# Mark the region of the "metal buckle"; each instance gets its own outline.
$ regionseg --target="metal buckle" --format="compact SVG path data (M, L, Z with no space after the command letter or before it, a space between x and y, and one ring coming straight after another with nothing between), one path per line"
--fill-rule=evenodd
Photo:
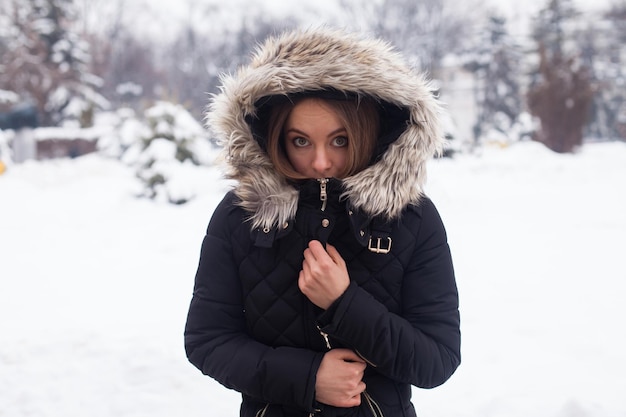
M388 241L387 247L381 247L381 244L382 238L377 238L376 246L375 247L373 246L372 237L370 237L368 244L368 250L375 253L380 254L386 254L390 252L392 244L392 240L391 237L387 237L387 241Z

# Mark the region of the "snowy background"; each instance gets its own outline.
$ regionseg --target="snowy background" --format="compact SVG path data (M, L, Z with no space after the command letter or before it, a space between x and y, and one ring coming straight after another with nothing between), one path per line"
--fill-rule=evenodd
M183 330L202 238L213 209L229 187L212 161L216 154L200 124L178 105L161 103L147 110L121 108L119 102L107 112L95 114L96 125L79 131L70 130L80 113L60 127L35 129L33 139L98 138L98 152L78 158L20 162L10 159L15 132L0 131L0 160L7 168L0 176L0 417L105 417L238 416L239 396L201 374L184 357ZM445 220L454 257L461 300L463 364L449 382L433 390L414 389L414 402L421 417L626 417L626 333L621 305L626 296L625 240L626 232L626 143L604 141L586 144L575 154L555 154L538 143L514 140L482 141L482 147L430 162L428 191ZM294 7L313 25L333 14L338 2L231 1L211 23L198 11L208 0L135 0L129 3L79 0L85 28L105 30L124 4L122 21L152 42L164 44L165 51L181 51L175 42L182 26L191 22L212 30L216 20L228 27L242 23L238 11L266 7L269 14L289 16ZM529 30L529 19L546 1L508 2L489 0L480 5L501 10L510 19L512 35L522 39ZM472 107L470 89L459 79L446 97L461 139L477 117ZM605 8L613 0L575 0L584 13L583 22L595 23L600 44L614 34L588 12ZM624 79L616 60L616 73L598 65L611 97L618 98ZM202 107L208 98L187 71L172 84L172 92L181 93L185 83L201 93ZM117 39L118 53L138 54L143 43ZM156 76L140 66L129 71L142 75L134 83ZM10 40L6 17L0 14L0 35ZM89 72L81 73L82 86L96 86ZM17 60L42 58L27 48ZM148 101L149 89L139 90L135 99ZM19 102L8 98L10 91L0 90L0 102ZM84 57L77 42L73 57ZM158 183L159 175L169 178L166 184ZM105 46L110 46L111 36L104 36ZM177 64L179 56L163 60ZM16 45L19 52L29 43Z
M183 331L201 240L212 211L228 187L215 167L198 167L187 171L186 184L196 186L198 196L183 206L136 198L141 189L133 169L118 160L94 154L76 158L14 164L0 178L0 416L126 417L237 416L240 397L201 374L184 358ZM622 304L626 294L625 245L626 227L626 143L588 143L576 154L558 155L536 143L522 142L503 148L485 148L481 153L431 161L428 191L444 217L454 257L461 300L463 344L463 363L449 382L433 390L414 389L414 402L421 417L626 417L626 360L626 334Z

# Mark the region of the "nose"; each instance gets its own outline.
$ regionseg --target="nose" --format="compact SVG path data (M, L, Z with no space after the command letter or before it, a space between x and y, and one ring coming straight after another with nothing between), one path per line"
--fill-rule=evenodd
M323 148L316 149L314 159L312 164L312 168L318 173L322 175L326 174L332 166L332 162L329 154L327 150Z

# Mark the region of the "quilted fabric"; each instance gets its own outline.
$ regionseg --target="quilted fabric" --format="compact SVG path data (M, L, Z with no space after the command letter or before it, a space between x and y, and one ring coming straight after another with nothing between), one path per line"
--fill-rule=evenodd
M253 55L250 64L223 78L221 92L212 98L207 114L208 125L223 148L226 175L235 185L215 210L204 238L185 330L185 347L189 360L204 373L242 394L241 415L250 417L299 416L416 416L411 400L411 385L430 389L448 380L461 361L458 298L451 258L443 224L433 203L423 194L427 162L445 143L439 117L441 110L429 81L411 68L386 42L322 28L290 32L268 39ZM355 174L328 182L329 199L325 210L321 210L319 185L313 180L297 183L288 180L275 168L266 151L266 128L268 110L277 98L288 99L301 95L367 97L378 103L382 129L370 165ZM315 402L316 374L328 345L332 348L345 347L353 350L368 363L364 378L367 388L360 407L336 408ZM317 308L300 291L297 283L305 246L313 239L334 245L346 262L351 282L346 291L325 312Z
M355 349L370 363L365 378L369 394L387 410L395 410L393 415L415 415L410 402L410 384L427 387L436 386L449 377L459 363L458 303L451 264L443 227L431 201L425 198L420 206L407 208L401 219L384 224L378 231L371 221L367 226L368 233L385 233L393 240L390 253L375 253L356 241L361 232L352 227L357 224L336 191L325 212L320 211L318 201L303 187L298 214L292 225L283 225L282 230L249 230L245 221L245 212L235 204L236 196L229 194L215 212L205 240L220 239L232 256L224 257L204 249L196 278L196 287L186 331L186 344L192 362L227 386L244 392L244 407L252 416L267 404L277 402L284 406L267 408L266 415L306 415L317 407L313 398L314 371L327 347L319 329L328 334L331 346ZM342 298L326 312L313 305L298 289L297 281L305 247L311 239L319 239L336 247L346 262L352 283ZM291 375L291 391L282 386L270 387L266 383L275 379L275 367L271 376L266 374L276 359L270 356L288 355L295 352L307 358L279 359L281 372ZM254 348L244 347L221 335L216 340L205 328L243 329L256 342L246 341L242 345L255 344ZM433 355L432 349L439 349L438 360L424 367L407 367L415 355ZM348 411L326 406L319 415L343 415ZM426 253L429 269L438 273L435 277L420 269L424 259L415 253ZM420 335L411 336L405 350L399 344L414 330L413 326L420 327ZM369 415L365 406L348 415ZM236 312L224 307L224 301L231 299ZM270 247L261 238L272 234ZM412 326L401 320L401 316L409 317ZM426 299L420 300L420 287ZM215 281L216 275L227 278Z

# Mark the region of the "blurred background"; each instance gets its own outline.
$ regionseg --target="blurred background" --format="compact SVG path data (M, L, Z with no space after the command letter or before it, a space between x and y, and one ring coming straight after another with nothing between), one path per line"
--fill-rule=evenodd
M432 417L626 417L626 334L622 305L626 295L624 252L626 243L626 4L624 0L539 0L525 1L383 0L0 0L0 416L109 417L233 416L238 414L239 396L202 374L186 361L182 335L202 238L212 212L230 186L215 163L219 148L203 124L203 113L211 94L218 92L220 73L236 71L263 38L288 28L327 25L365 32L389 40L434 81L437 96L447 110L444 120L448 144L444 156L429 162L427 191L444 219L455 264L461 302L463 363L449 382L433 390L413 390L418 415Z
M198 0L173 1L109 0L1 0L0 5L0 129L15 132L24 127L57 127L92 128L107 114L107 127L115 120L134 118L145 124L145 111L159 101L180 105L200 122L210 94L217 91L220 73L235 71L249 56L254 47L267 36L287 28L326 24L366 32L389 40L408 57L410 63L436 81L439 97L449 110L445 126L453 151L471 151L485 143L505 144L524 139L538 140L555 152L571 152L587 140L626 140L626 69L626 3L622 0L538 0L526 2L454 2L450 0L384 0L372 1L348 0L288 2L284 1L262 2ZM108 147L109 152L121 153L105 140L97 143L104 131L73 130L74 143L59 143L66 131L40 131L35 146L16 142L29 142L10 133L4 135L2 158L5 164L28 158L43 158L61 154L77 155ZM40 143L57 139L56 145Z

